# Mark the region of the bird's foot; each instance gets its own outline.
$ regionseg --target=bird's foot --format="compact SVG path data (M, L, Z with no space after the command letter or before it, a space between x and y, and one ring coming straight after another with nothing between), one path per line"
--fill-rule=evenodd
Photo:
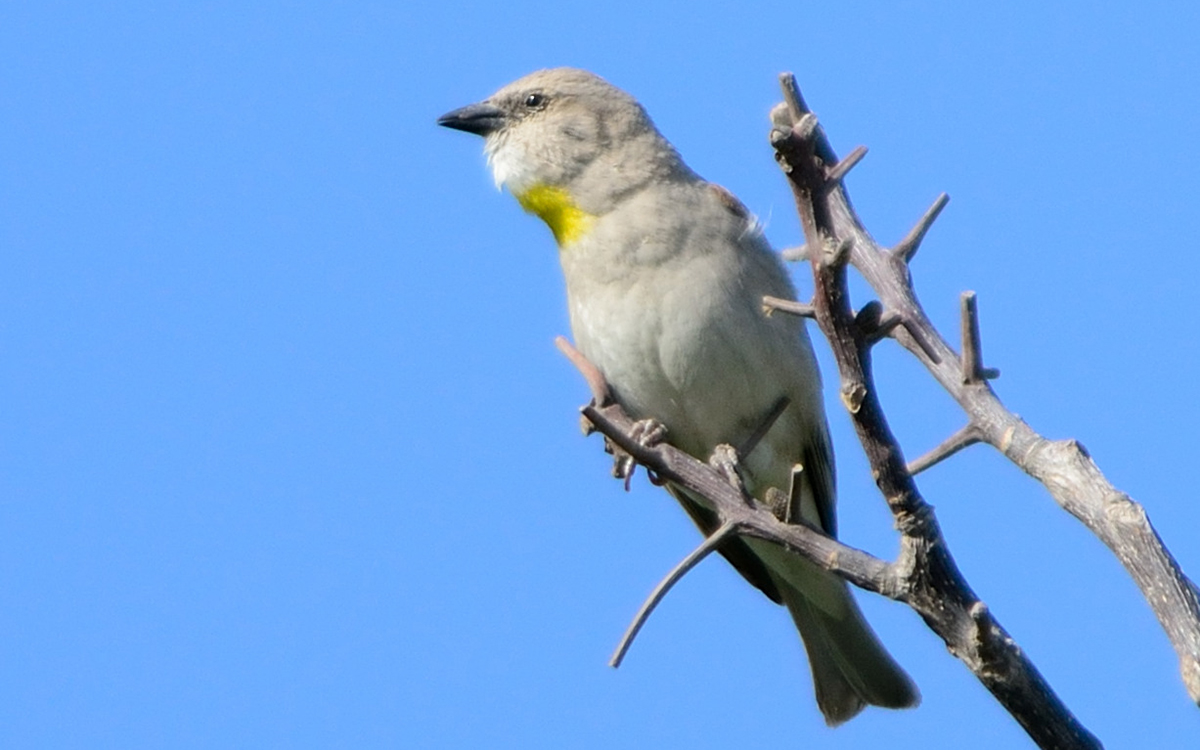
M667 434L667 428L660 422L651 418L635 421L630 431L630 437L639 444L646 447L653 447L663 442ZM614 457L613 476L624 481L626 490L628 491L637 463L633 456L614 444L606 440L606 448ZM660 485L664 483L651 472L647 471L648 477L653 484Z
M631 437L637 442L645 447L652 448L663 442L667 434L667 427L656 419L649 418L640 420L634 423L631 429Z
M740 468L740 460L738 451L728 444L721 444L715 448L708 462L710 466L724 477L732 486L740 491L744 498L749 502L749 496L746 491Z

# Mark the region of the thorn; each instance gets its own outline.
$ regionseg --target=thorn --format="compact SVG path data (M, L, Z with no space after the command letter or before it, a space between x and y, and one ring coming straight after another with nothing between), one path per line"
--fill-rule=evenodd
M787 248L782 251L781 256L785 261L798 262L808 260L808 252L806 244L795 247Z
M789 524L793 523L792 513L794 509L799 509L801 506L803 485L802 482L802 477L804 469L802 464L797 463L791 468L788 496L788 503L784 515L780 520Z
M783 312L807 318L816 318L815 307L811 304L769 296L763 296L763 311L768 316L777 311Z
M999 369L984 367L982 363L981 340L979 325L976 294L972 291L965 291L960 297L962 340L962 382L967 385L999 377Z
M907 468L910 475L915 475L945 460L965 448L982 441L982 432L974 423L969 423L957 431L936 447L925 454L908 463Z
M949 195L943 191L909 233L895 246L891 250L892 255L906 263L910 263L929 229L949 201Z
M848 173L864 158L868 151L867 147L860 145L844 158L836 164L828 169L826 173L826 180L830 183L840 183Z

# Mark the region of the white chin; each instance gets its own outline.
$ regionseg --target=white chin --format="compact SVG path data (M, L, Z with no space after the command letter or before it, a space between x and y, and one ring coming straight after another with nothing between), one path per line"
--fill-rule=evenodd
M490 138L485 147L488 163L492 171L494 181L497 187L507 186L510 192L518 193L533 179L524 165L528 163L522 148L512 143L492 142Z

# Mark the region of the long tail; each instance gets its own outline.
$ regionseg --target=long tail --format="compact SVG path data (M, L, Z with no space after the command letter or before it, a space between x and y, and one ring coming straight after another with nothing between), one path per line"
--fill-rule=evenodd
M803 640L812 669L816 700L827 724L835 726L852 718L868 704L889 708L915 707L920 701L920 694L912 680L889 654L864 618L844 582L823 571L814 571L827 579L819 583L823 599L838 595L844 600L836 615L817 605L807 596L785 582L777 580L782 595Z

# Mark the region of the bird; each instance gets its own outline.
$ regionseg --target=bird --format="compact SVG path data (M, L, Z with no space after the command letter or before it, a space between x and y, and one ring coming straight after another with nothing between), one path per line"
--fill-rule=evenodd
M554 235L565 283L574 346L603 373L616 402L634 419L655 420L670 444L704 461L719 445L740 445L779 412L753 449L740 459L739 475L749 493L767 503L769 487L787 491L795 475L802 485L779 515L836 537L835 470L816 359L801 317L764 314L762 300L765 295L795 300L795 290L781 259L766 240L761 225L733 194L690 170L635 98L592 72L574 68L549 68L529 73L481 101L443 114L437 124L483 137L486 157L497 187L506 188L524 209L542 219ZM856 716L867 705L904 709L920 703L918 688L871 630L844 580L779 547L761 540L736 537L723 543L719 550L745 579L790 612L808 656L817 704L827 724L834 727ZM720 524L706 500L667 486L702 532L710 535Z

